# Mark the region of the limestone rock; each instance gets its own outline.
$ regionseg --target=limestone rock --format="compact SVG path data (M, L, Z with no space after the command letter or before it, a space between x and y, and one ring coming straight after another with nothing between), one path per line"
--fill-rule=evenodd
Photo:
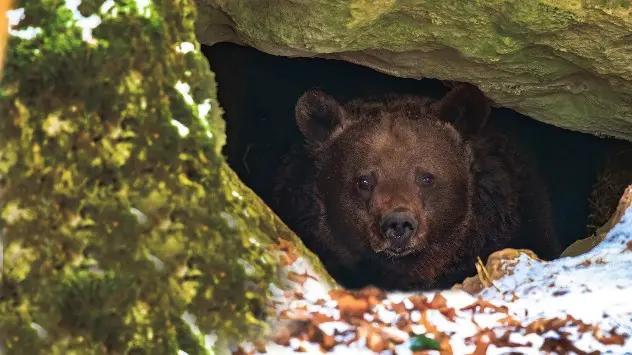
M530 0L442 1L424 1L412 2L389 0L372 1L360 0L317 0L309 1L287 0L196 0L200 14L196 27L199 42L210 45L223 40L247 44L268 53L286 56L313 56L341 59L371 67L395 76L417 78L428 77L454 81L466 81L477 85L498 105L511 108L541 121L561 127L583 132L632 139L632 11L627 2Z

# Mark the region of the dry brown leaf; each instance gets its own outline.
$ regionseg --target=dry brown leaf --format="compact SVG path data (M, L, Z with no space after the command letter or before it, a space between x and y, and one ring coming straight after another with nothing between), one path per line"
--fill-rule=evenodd
M427 304L427 300L426 296L422 295L413 295L408 298L411 303L413 304L413 308L421 312L425 311L428 307Z
M508 315L507 316L503 318L498 320L499 323L508 326L519 327L523 327L522 326L521 322L513 318L512 316Z
M287 278L288 280L296 282L300 284L301 285L303 285L309 276L306 274L299 274L295 272L291 271L288 271Z
M390 305L391 310L398 314L398 315L407 314L408 314L408 311L405 306L404 302L399 302L401 303L394 303Z
M280 264L284 266L288 266L292 264L293 262L287 253L279 253L280 255Z
M387 342L385 338L378 332L374 330L370 330L367 337L367 348L368 348L372 351L379 353L383 351L387 348Z
M475 302L468 306L461 308L461 311L470 310L481 313L485 311L486 309L490 309L496 312L508 314L508 306L497 306L493 304L489 301L481 298L478 298Z
M267 353L266 345L265 341L261 340L260 340L255 343L255 348L258 353Z
M281 327L277 327L276 332L273 334L272 339L276 344L284 346L288 346L290 343L291 333L289 328L284 326L279 326Z
M336 320L332 317L326 314L319 312L313 312L311 316L311 321L315 324L317 325L328 322L334 321Z
M624 334L617 334L614 329L609 332L609 335L602 335L600 331L595 327L592 333L595 338L600 342L605 345L624 345L626 338L630 335Z
M575 346L570 340L565 337L560 336L560 338L545 338L543 344L540 349L544 351L552 352L560 354L567 354L573 352L578 355L598 355L601 353L599 351L587 352L580 349Z
M443 307L447 307L447 303L446 299L440 294L442 293L436 292L432 300L429 304L428 307L429 307L433 309L439 309Z
M338 299L338 307L341 313L345 315L350 315L361 316L369 310L369 302L365 299L358 299L350 295L346 295Z

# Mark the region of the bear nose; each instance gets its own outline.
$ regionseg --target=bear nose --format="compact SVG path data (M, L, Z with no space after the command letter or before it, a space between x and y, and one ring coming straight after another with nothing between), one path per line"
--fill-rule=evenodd
M382 219L381 224L381 232L384 237L390 240L392 247L399 249L404 247L416 230L418 225L418 224L410 211L399 209L385 215Z

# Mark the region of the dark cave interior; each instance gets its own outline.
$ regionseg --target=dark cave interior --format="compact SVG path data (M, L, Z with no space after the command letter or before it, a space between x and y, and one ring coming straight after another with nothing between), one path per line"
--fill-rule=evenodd
M342 61L310 58L290 58L270 55L249 47L228 43L220 43L212 46L202 46L202 50L216 75L219 101L224 111L227 133L227 141L224 152L228 162L244 183L265 201L270 200L273 175L283 154L287 151L293 141L302 139L294 120L294 106L299 96L308 89L318 87L342 100L359 96L384 94L390 92L424 95L439 99L449 90L440 80L428 79L421 80L398 78L364 67ZM562 244L566 247L576 240L586 237L591 211L590 196L607 156L623 145L629 149L630 143L571 131L545 124L506 108L492 108L492 119L503 128L518 129L529 146L533 148L551 196L555 224ZM610 199L616 205L619 196Z

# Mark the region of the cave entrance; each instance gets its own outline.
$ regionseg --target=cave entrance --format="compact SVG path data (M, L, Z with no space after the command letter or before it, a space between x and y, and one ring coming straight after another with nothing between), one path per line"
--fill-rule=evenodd
M390 92L426 95L438 99L449 90L440 80L428 79L417 80L393 77L368 68L342 61L311 58L291 58L269 55L252 48L229 43L219 43L212 46L202 46L202 50L216 75L219 101L224 110L227 134L227 143L223 150L229 164L243 181L265 201L270 201L273 173L294 140L302 139L294 121L294 105L301 94L313 87L319 87L342 100L364 95L378 95ZM502 126L520 130L530 146L534 148L548 189L552 197L553 218L563 247L588 236L606 222L615 209L619 198L628 184L632 182L632 167L624 162L632 160L632 143L613 139L608 139L563 129L537 121L507 108L493 108L492 119Z

